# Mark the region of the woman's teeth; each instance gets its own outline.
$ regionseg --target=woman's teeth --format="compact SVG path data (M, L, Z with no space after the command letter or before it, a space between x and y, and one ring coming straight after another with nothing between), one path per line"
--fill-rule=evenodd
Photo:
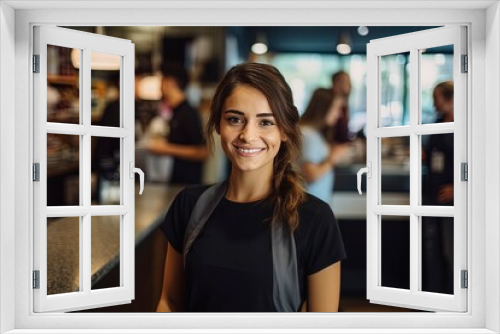
M263 149L250 149L236 148L240 151L244 153L250 154L258 152L262 150Z

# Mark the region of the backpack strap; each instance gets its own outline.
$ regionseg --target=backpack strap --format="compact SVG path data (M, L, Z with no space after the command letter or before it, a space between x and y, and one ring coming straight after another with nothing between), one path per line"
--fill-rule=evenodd
M273 262L273 300L275 308L279 312L297 312L300 306L300 291L299 287L295 239L289 228L280 222L272 222L271 227L272 250ZM225 195L227 187L227 181L215 184L204 191L197 201L194 207L186 229L184 240L183 255L184 267L185 267L187 255L196 239L199 235L214 210Z

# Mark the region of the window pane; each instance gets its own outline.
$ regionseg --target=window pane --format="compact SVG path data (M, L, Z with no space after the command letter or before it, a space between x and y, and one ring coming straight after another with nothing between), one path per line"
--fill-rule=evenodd
M447 122L453 122L453 45L438 47L421 50L421 124Z
M47 121L72 124L80 124L79 91L79 63L80 59L79 55L82 50L62 47L58 46L48 45L47 48Z
M409 137L392 137L388 138L381 138L381 205L409 205L410 175L410 169L409 160L410 156Z
M380 127L388 127L405 125L409 125L409 111L404 107L410 104L406 103L409 98L410 87L408 87L409 83L409 52L404 53L384 56L380 57L380 81L381 85L380 98Z
M422 205L429 205L450 206L454 206L454 172L453 168L454 160L454 133L449 134L445 134L425 135L421 136L422 146Z
M121 57L119 56L95 52L91 51L91 111L92 119L91 124L95 125L116 127L120 127L120 84L120 63Z
M92 137L91 143L92 149L92 205L117 205L121 203L120 173L121 169L120 162L121 138L96 137Z
M453 264L454 260L453 251L454 239L453 235L454 229L454 218L450 217L421 217L422 229L422 291L449 294L454 294L453 283Z
M410 218L407 216L381 216L381 255L382 269L381 286L388 287L406 289L410 289Z
M120 286L120 274L117 279L112 277L104 277L113 269L118 268L117 272L120 272L120 237L121 227L120 216L91 216L91 261L92 283L92 289L94 290L103 288L116 287Z
M79 179L80 169L79 164L80 156L79 158L80 136L75 135L47 134L47 206L54 206L80 205Z
M80 259L80 251L79 247L80 243L80 217L67 217L63 218L47 218L47 295L66 293L79 291Z

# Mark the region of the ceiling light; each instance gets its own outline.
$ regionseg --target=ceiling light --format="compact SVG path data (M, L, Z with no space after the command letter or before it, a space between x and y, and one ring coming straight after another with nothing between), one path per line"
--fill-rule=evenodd
M143 77L138 80L137 89L137 95L139 99L143 100L147 100L156 101L161 100L162 96L161 86L162 76L157 74L158 75L149 75Z
M359 26L357 29L358 34L362 36L366 36L369 32L369 28L366 26Z
M347 44L338 44L337 47L337 51L338 53L343 55L347 55L351 53L351 47Z
M267 45L263 43L254 43L251 48L252 52L258 55L262 55L267 53L268 49Z
M341 31L338 41L337 47L336 48L338 53L342 55L347 55L351 53L351 46L352 44L350 36L348 31Z

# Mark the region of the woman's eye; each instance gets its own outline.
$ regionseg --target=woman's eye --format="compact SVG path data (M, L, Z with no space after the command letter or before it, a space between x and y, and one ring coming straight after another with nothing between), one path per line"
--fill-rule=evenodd
M269 120L262 120L261 123L261 125L266 126L273 126L275 123L273 121Z
M236 117L230 117L226 118L226 119L229 124L233 124L237 125L238 124L242 124L243 122L240 118Z

